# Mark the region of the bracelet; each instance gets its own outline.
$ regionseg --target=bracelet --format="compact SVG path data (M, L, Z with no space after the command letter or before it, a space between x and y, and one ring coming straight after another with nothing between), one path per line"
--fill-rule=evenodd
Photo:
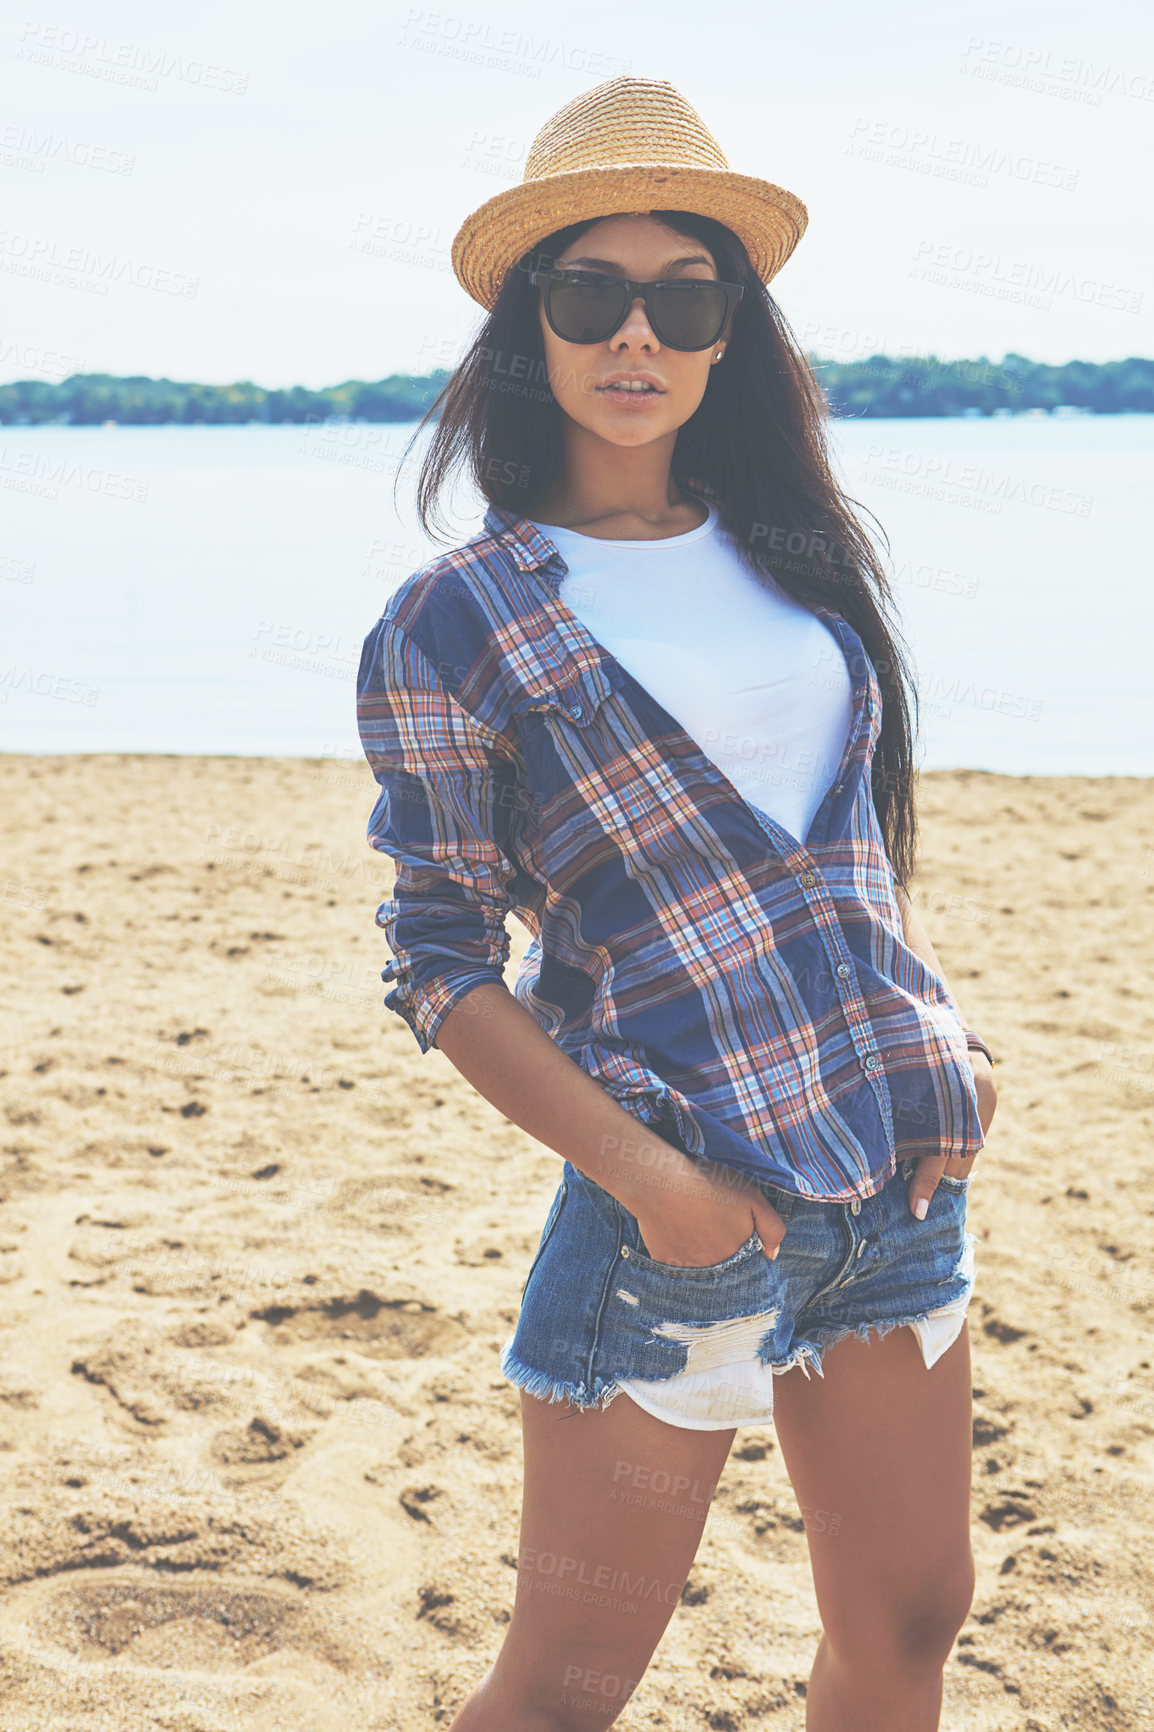
M983 1052L992 1067L995 1061L988 1047L982 1038L974 1030L966 1029L965 1033L968 1050L979 1050Z

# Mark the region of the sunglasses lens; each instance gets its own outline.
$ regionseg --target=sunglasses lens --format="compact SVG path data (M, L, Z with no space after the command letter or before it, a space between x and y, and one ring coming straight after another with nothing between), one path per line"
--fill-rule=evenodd
M724 289L716 283L687 281L661 284L652 294L652 308L655 332L661 341L673 348L690 351L703 349L713 343L720 333L725 315L726 298Z
M619 327L627 312L625 285L608 278L577 273L561 275L548 281L548 315L553 330L564 340L579 344L599 343L610 337ZM718 282L699 281L665 281L648 290L651 322L659 341L675 349L690 351L705 349L716 340L723 326L727 305L726 290Z
M576 343L590 343L602 341L612 334L624 315L623 294L620 286L604 279L592 281L573 278L558 278L550 282L548 308L551 322L556 332L565 340Z

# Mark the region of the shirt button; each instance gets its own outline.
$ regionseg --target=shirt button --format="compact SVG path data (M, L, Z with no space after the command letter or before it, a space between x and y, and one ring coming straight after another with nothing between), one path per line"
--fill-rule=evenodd
M844 962L837 965L836 972L839 977L844 978L848 977L851 972L850 966Z
M801 886L806 888L811 887L816 883L816 875L811 871L805 871L799 875L798 881Z
M583 713L583 708L581 704L574 704L570 706L569 713L575 719L580 719Z
M874 1070L877 1066L879 1062L877 1056L873 1054L868 1054L863 1060L863 1067L867 1070Z

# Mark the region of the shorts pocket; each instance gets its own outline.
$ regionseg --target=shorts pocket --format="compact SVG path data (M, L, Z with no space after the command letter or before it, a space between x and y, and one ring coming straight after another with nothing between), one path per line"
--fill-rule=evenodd
M965 1191L970 1184L972 1175L943 1175L938 1179L938 1186L957 1191Z
M763 1242L756 1230L735 1252L721 1262L704 1266L687 1266L673 1265L655 1260L641 1248L624 1246L621 1253L622 1260L685 1281L709 1281L738 1268L756 1254L764 1256ZM639 1247L644 1245L639 1235Z
M663 1380L684 1373L706 1373L726 1383L725 1366L743 1367L738 1379L756 1374L756 1362L781 1357L775 1347L784 1312L786 1280L776 1263L766 1258L760 1237L755 1233L729 1257L709 1266L668 1265L630 1244L621 1247L628 1255L617 1254L616 1278L610 1281L599 1367L605 1376Z
M568 1193L567 1183L563 1180L554 1196L543 1227L539 1244L521 1291L522 1301L530 1280L540 1261L555 1230L561 1215Z

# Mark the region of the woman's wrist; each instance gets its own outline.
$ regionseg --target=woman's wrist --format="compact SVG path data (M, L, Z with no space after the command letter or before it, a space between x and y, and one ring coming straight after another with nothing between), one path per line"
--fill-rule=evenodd
M968 1028L964 1028L968 1051L982 1051L992 1067L995 1062L987 1044L977 1032Z
M569 1159L612 1196L631 1214L658 1209L673 1197L688 1197L702 1190L702 1178L693 1159L680 1149L654 1133L615 1103L629 1124L620 1136L601 1137L595 1160L585 1151L580 1159Z
M631 1212L702 1194L703 1180L693 1159L628 1112L598 1081L586 1074L572 1057L564 1053L504 985L484 983L459 1001L443 1019L437 1038L438 1048L482 1096L520 1128L573 1165Z

